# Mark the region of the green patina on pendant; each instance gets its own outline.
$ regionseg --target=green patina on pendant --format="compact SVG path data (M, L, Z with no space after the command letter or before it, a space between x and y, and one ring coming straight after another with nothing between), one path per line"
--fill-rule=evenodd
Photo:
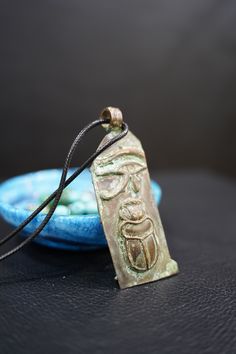
M130 131L126 136L110 147L96 158L91 167L93 181L100 215L113 262L120 287L124 288L149 282L168 277L178 272L178 265L170 256L160 218L159 213L155 204L151 190L149 173L144 152L140 142ZM104 139L101 145L114 136L118 130L116 125L113 129L111 124L110 132ZM113 114L115 109L109 107L108 110ZM120 111L115 113L119 116Z

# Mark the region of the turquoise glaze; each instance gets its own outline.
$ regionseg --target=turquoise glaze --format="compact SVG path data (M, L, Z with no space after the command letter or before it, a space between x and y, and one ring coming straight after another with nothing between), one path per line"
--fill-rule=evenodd
M56 169L53 170L44 170L15 177L8 180L0 185L0 214L4 220L13 226L17 226L25 220L33 211L27 210L30 203L34 208L41 195L50 195L58 186L62 170ZM102 248L107 246L107 244L98 212L85 215L53 215L49 222L42 232L38 235L34 241L45 246L59 249L72 250L86 250ZM94 193L91 177L89 170L85 170L80 176L75 179L68 188L82 194L85 192ZM21 236L25 236L31 233L37 228L44 218L46 214L40 213L25 229ZM155 202L159 204L161 197L161 187L155 182L151 181ZM68 177L73 173L74 169L70 169Z

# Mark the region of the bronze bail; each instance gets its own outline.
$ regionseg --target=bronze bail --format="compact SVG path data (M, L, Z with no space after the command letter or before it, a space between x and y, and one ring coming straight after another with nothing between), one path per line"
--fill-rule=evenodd
M123 120L123 116L121 111L119 108L111 107L107 107L103 109L100 115L101 119L102 118L108 119L109 124L104 124L103 127L107 130L117 129L121 129L122 128Z

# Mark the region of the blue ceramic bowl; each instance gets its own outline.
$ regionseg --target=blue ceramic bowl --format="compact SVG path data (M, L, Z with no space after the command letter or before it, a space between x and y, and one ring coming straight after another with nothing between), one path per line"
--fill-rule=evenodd
M62 216L54 214L49 222L42 232L35 238L35 242L45 246L59 249L74 250L86 250L102 248L107 246L107 245L99 215L97 212L93 214ZM41 194L50 195L58 186L62 170L56 169L30 173L12 178L0 184L0 214L4 220L15 227L22 223L32 212L24 207L29 203L35 203ZM81 192L87 191L93 193L93 187L89 170L85 170L82 174L73 181L69 188ZM33 232L44 219L45 214L41 213L27 226L21 236L25 236ZM156 182L151 181L155 202L159 204L161 197L161 191L160 187ZM68 178L73 173L74 169L69 170Z

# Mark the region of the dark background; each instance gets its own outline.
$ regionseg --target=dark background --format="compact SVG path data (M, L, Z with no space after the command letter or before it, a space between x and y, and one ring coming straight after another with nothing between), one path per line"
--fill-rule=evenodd
M147 152L151 169L208 168L223 174L236 175L235 153L236 111L236 1L182 0L177 1L135 0L102 0L98 1L62 0L33 1L29 0L0 0L0 49L1 53L0 68L0 115L1 119L0 142L1 177L44 168L61 166L72 139L83 126L96 118L103 107L113 105L121 108L130 127L141 139ZM95 147L102 134L95 132L82 147L74 164L79 165Z
M83 354L87 353L186 354L236 354L236 260L235 255L236 203L236 186L231 177L236 175L235 153L236 149L236 2L225 0L161 0L97 0L39 0L0 0L0 161L1 165L0 178L33 170L61 166L72 139L83 126L96 118L101 109L108 105L120 106L131 128L143 142L152 170L152 177L158 180L164 191L160 211L172 257L179 262L180 274L172 278L120 291L114 279L114 271L108 249L86 253L59 252L32 244L0 264L0 354ZM73 164L78 165L94 150L103 133L99 128L82 145ZM0 236L6 234L11 228L0 220ZM199 168L211 170L228 176L217 176L213 173L194 171ZM7 244L5 251L14 246Z

